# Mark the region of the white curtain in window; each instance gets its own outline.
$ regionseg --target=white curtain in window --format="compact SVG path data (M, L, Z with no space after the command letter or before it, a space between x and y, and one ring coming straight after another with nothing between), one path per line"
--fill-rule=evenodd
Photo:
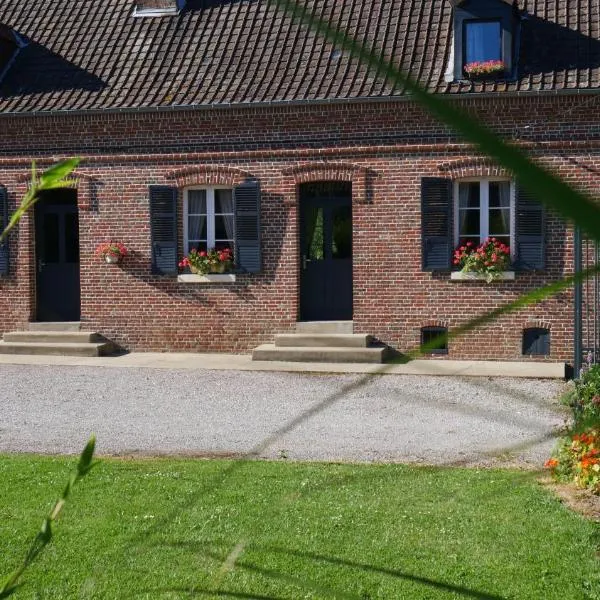
M469 205L470 184L459 184L459 236L465 235L466 232L469 215L472 211L470 210L465 210ZM480 213L477 211L477 215Z
M198 241L207 241L204 234L206 226L206 190L189 190L188 195L188 238L190 241L190 248L196 246Z
M500 212L501 216L502 229L499 233L510 233L510 182L498 182L500 206L503 208Z
M231 191L222 190L220 193L220 197L221 209L224 214L223 219L228 240L234 240L234 220L233 195Z

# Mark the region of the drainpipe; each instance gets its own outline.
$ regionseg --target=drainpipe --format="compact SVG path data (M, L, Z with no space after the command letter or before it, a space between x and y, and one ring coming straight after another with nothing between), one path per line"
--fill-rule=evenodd
M578 378L582 365L582 310L583 282L579 280L574 283L574 351L573 364L574 370L573 377ZM582 270L582 236L580 228L576 226L574 234L574 269L576 275L581 274Z

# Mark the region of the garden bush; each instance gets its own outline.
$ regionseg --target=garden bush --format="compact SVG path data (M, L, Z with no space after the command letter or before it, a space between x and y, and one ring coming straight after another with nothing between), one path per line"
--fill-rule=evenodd
M573 410L573 424L567 435L560 440L551 458L546 463L546 467L550 469L555 480L574 482L578 487L590 489L593 493L600 495L600 364L590 365L588 362L578 379L574 381L573 387L563 396L562 401Z

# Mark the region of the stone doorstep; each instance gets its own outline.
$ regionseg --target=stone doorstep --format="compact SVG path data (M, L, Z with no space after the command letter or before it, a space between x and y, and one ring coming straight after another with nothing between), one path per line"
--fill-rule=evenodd
M6 332L0 344L0 354L69 356L88 357L96 357L114 353L115 345L96 332L80 331L81 322L41 322L39 323L30 323L27 331Z
M277 334L275 337L275 345L278 347L347 347L367 348L371 343L372 337L366 334L350 334L328 333L308 333L304 334L298 333L293 334Z
M273 344L264 344L254 349L252 359L258 361L308 362L335 363L383 363L386 352L386 347L312 347L308 346L302 347L298 346L294 347L277 346Z
M92 343L75 343L69 342L65 343L51 342L14 342L0 341L0 354L16 354L39 355L70 356L78 356L95 357L110 354L114 348L112 342Z

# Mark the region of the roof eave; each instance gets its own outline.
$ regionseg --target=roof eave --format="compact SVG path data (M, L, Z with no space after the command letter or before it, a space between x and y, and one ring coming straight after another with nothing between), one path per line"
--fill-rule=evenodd
M0 117L23 117L30 118L35 117L116 114L164 113L188 111L201 111L247 109L276 108L303 106L320 106L338 104L415 102L411 94L400 96L339 98L309 100L284 100L253 102L203 104L204 105L181 105L146 107L130 107L95 109L70 109L21 112L16 111L8 112L0 112ZM449 100L472 100L487 99L565 96L580 96L600 95L600 88L572 89L489 92L473 92L449 94L438 94Z

